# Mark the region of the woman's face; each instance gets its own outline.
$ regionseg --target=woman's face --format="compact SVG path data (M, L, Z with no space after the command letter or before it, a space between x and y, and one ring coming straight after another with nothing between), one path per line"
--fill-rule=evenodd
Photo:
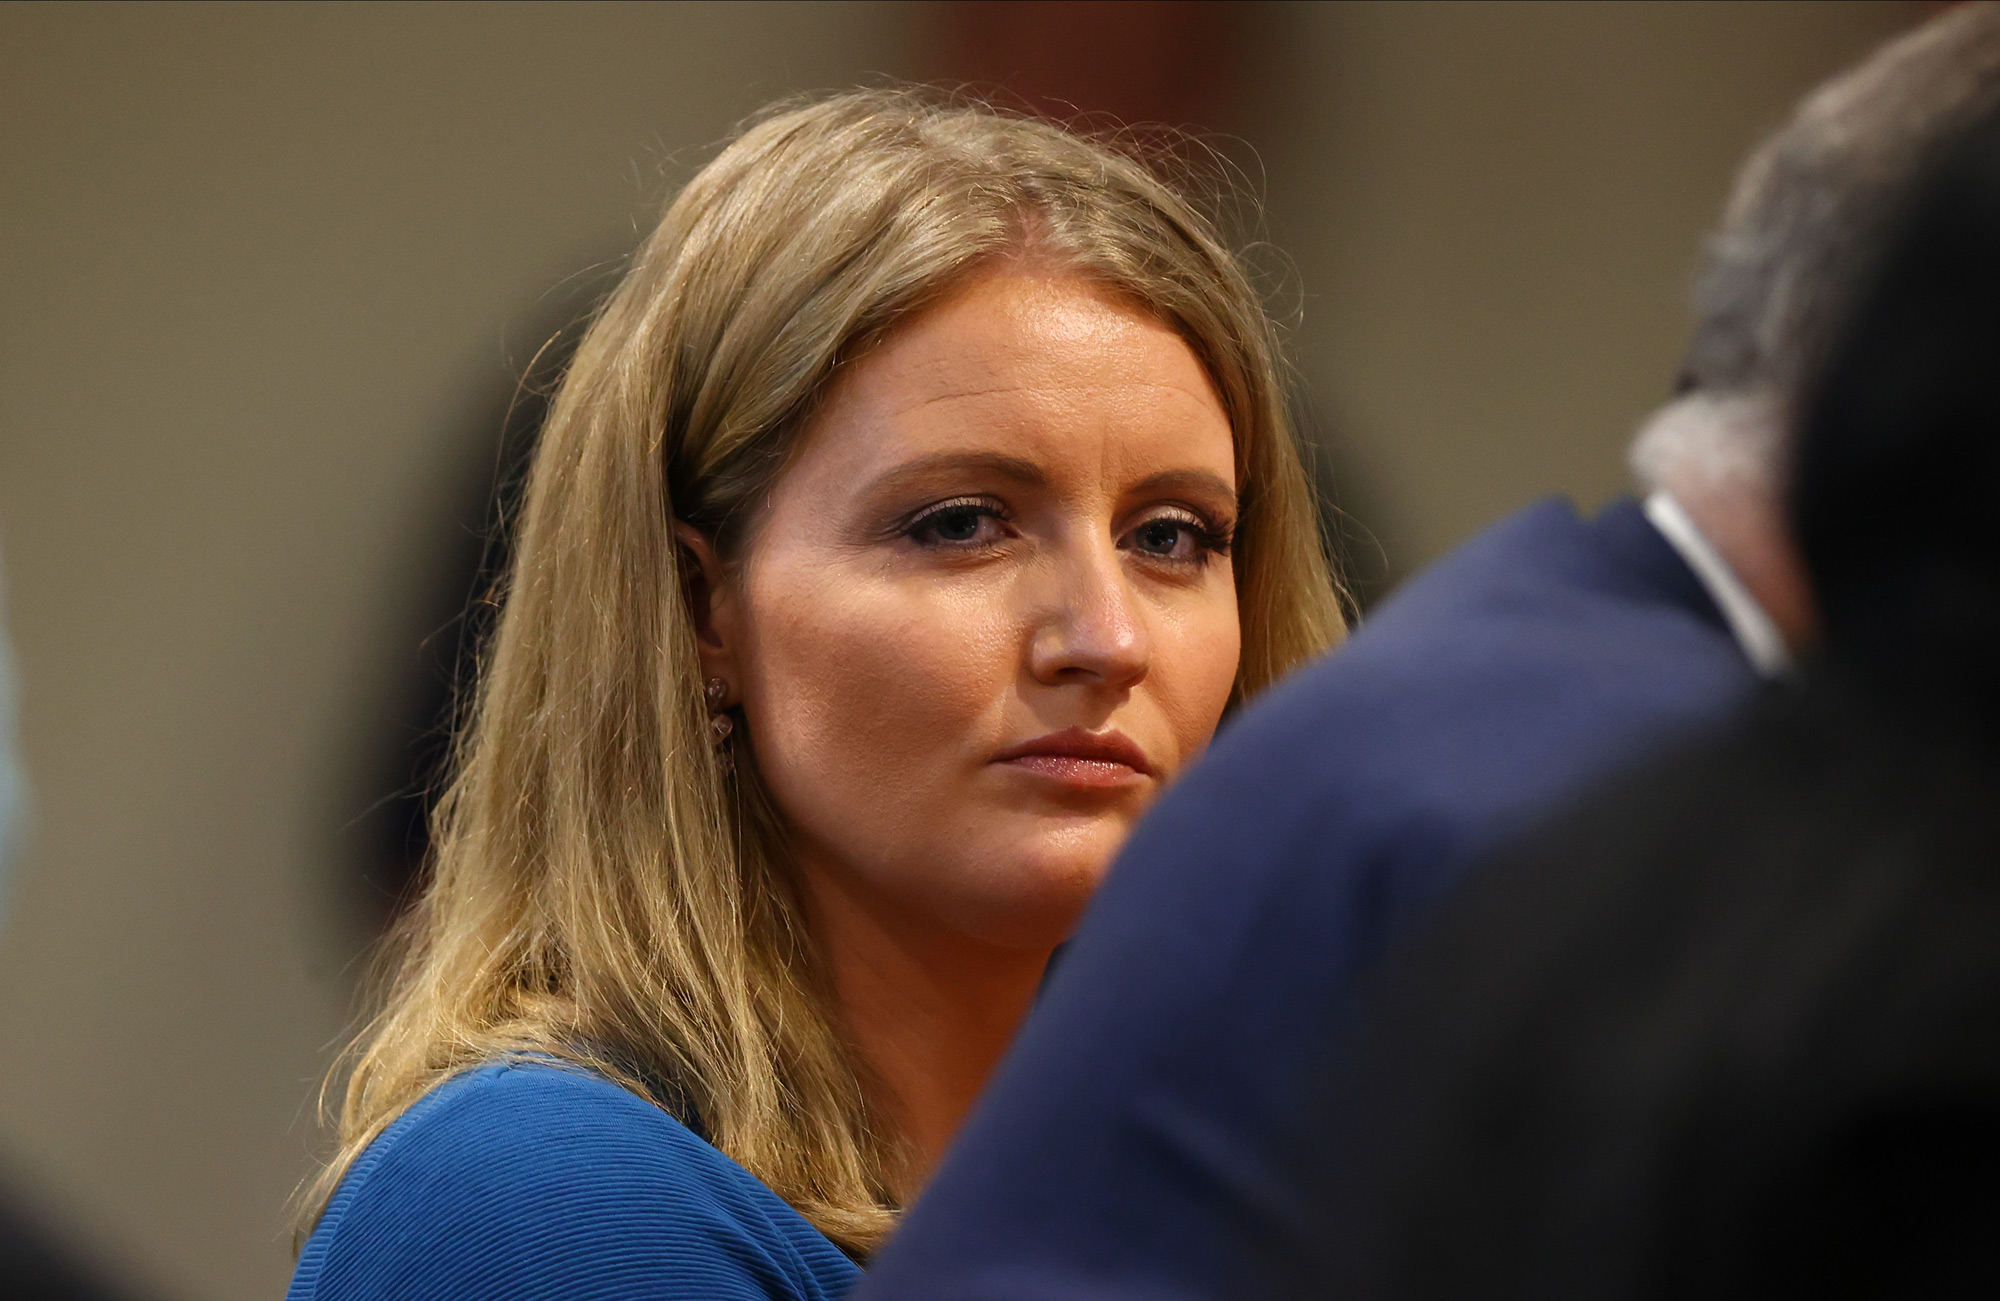
M1237 515L1232 430L1204 369L1174 331L1078 278L998 272L976 281L866 355L837 386L772 494L733 581L718 589L710 620L732 700L741 701L754 760L790 829L810 896L838 896L902 927L931 928L990 945L1045 948L1062 939L1141 812L1209 739L1230 694L1241 647L1229 542Z

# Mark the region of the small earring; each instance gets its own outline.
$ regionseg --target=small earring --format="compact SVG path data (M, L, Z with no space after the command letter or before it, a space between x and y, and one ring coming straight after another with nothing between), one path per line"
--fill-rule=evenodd
M711 715L709 721L710 744L718 753L719 764L725 773L733 771L733 753L725 746L734 729L733 718L723 710L723 702L727 699L728 686L725 680L719 677L709 678L704 687L704 699Z

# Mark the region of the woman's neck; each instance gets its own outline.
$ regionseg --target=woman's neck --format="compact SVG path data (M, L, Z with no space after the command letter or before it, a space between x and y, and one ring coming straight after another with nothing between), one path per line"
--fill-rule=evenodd
M900 1124L915 1162L897 1190L907 1201L921 1188L1011 1042L1033 1000L1054 943L1016 947L985 943L898 912L834 873L806 872L807 906L815 941L826 961L844 1026L883 1095L872 1100Z

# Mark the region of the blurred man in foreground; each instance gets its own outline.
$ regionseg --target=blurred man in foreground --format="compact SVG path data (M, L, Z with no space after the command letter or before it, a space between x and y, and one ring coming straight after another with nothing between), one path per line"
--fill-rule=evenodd
M1793 519L1822 613L1823 647L1792 690L1775 693L1720 735L1599 793L1480 872L1391 964L1353 1083L1330 1081L1323 1163L1343 1172L1320 1257L1293 1262L1298 1294L1381 1301L1480 1296L1695 1299L1783 1296L1954 1299L2000 1297L2000 737L2000 394L2000 115L1989 115L1948 158L1901 231L1802 417Z
M1648 495L1583 521L1565 502L1542 503L1500 524L1412 582L1343 649L1240 717L1135 834L983 1106L858 1295L868 1299L1236 1297L1260 1291L1259 1265L1318 1235L1320 1165L1308 1158L1314 1086L1351 1034L1357 981L1481 851L1669 742L1724 719L1814 636L1816 615L1778 504L1798 386L1891 212L1906 195L1927 153L2000 95L2000 13L1983 4L1947 13L1821 89L1745 166L1709 255L1680 395L1642 431L1632 459Z

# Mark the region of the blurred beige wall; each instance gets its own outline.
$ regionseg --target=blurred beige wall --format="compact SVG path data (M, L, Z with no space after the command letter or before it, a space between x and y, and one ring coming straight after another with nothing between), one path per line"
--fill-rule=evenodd
M0 1158L65 1217L171 1296L275 1297L290 1269L281 1204L309 1163L312 1091L346 1015L356 938L342 901L340 829L383 721L439 518L456 504L480 431L467 428L532 344L546 295L568 275L628 248L671 178L744 111L793 88L840 85L872 71L919 75L920 13L894 5L0 7L0 528L22 678L35 819L0 938ZM1272 233L1294 253L1306 288L1298 347L1357 506L1403 570L1542 491L1599 499L1621 484L1620 451L1633 423L1666 389L1682 330L1685 275L1736 158L1799 90L1917 15L1912 4L1282 6L1264 9L1252 140L1268 164Z
M1271 235L1295 260L1305 292L1296 346L1338 474L1337 497L1375 533L1386 553L1358 565L1403 575L1504 513L1550 492L1568 492L1589 507L1626 488L1622 451L1640 418L1667 395L1687 326L1687 286L1702 240L1741 157L1810 85L1922 18L1928 6L1893 0L1879 3L1390 3L1285 5L1266 12L1249 135L1267 165Z

